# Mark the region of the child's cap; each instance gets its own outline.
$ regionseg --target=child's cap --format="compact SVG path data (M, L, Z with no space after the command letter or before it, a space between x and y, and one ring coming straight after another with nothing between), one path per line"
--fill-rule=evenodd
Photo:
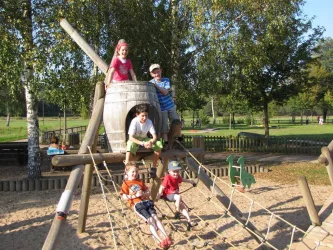
M159 69L160 67L160 65L158 64L153 64L149 67L149 71L151 72L155 69Z
M171 161L170 163L169 161L168 167L168 171L170 171L181 170L182 168L179 162L175 161Z

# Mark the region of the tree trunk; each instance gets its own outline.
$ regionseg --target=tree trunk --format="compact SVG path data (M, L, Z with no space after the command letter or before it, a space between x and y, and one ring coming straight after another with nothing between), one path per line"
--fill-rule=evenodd
M327 108L323 108L323 121L326 122L327 112L328 112Z
M31 90L31 84L29 80L32 76L33 70L27 68L25 69L26 75L24 79L24 84L26 100L27 112L27 123L28 145L28 179L36 179L40 178L41 174L41 168L40 170L41 164L40 152L39 141L39 127L37 113L37 99Z
M216 122L216 121L214 109L214 103L213 96L211 100L212 109L213 123L214 125Z
M10 123L10 111L8 103L7 106L7 117L6 126L9 127Z
M268 108L268 104L266 100L264 102L264 122L265 132L265 136L266 142L268 141L269 137L269 119Z
M33 40L32 17L31 0L26 0L22 2L23 14L22 18L25 25L22 30L23 38L23 45L25 53L24 58L24 73L22 77L22 81L25 91L26 100L27 118L28 151L28 179L37 179L41 176L41 172L40 168L41 164L40 152L39 143L39 127L37 113L37 100L36 95L34 91L32 78L34 73L33 66Z

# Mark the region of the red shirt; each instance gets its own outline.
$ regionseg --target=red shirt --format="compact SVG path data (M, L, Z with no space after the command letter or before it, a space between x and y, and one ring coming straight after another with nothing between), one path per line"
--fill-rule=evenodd
M143 182L142 180L138 179L134 180L125 180L122 185L120 193L120 195L125 194L130 195L134 193L134 192L138 192L139 190L146 191L148 188ZM138 197L133 199L128 200L128 203L131 208L137 203L143 200L149 199L147 198Z
M178 178L174 178L169 174L165 176L161 185L164 187L163 193L163 197L165 197L170 194L178 193L179 191L179 185L182 181L182 178L179 174Z
M117 57L115 57L114 60L112 60L110 67L115 69L112 80L120 81L124 81L129 80L128 73L129 75L129 70L133 68L132 65L131 61L128 59L127 58L125 63L122 63L120 59Z

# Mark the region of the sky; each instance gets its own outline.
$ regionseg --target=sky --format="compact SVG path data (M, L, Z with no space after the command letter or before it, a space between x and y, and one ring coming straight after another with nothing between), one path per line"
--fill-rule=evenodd
M329 37L333 38L333 23L332 19L333 11L333 0L306 0L306 2L304 6L303 7L303 13L309 17L310 18L314 16L316 17L313 21L313 27L319 26L323 26L326 30L323 34L323 38Z

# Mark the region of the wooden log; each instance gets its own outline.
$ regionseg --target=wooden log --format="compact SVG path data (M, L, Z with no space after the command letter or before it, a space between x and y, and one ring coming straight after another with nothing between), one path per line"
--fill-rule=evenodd
M326 157L327 156L323 154L323 151L322 153L318 158L318 162L321 163L328 164L328 162ZM332 140L327 147L330 153L331 158L333 158L333 140Z
M10 190L8 190L12 192L16 190L16 181L10 181Z
M27 180L23 180L22 183L22 191L28 191L28 181Z
M18 180L20 181L16 181L16 185L15 190L19 192L20 191L22 191L22 181Z
M330 151L328 147L322 147L321 150L322 154L327 160L327 164L326 168L328 173L329 179L330 180L332 187L333 185L333 161L331 156Z
M88 149L87 146L92 146L95 139L95 136L98 132L100 122L102 118L104 102L104 98L102 98L97 101L95 106L87 129L82 143L80 147L79 153L82 154L88 153ZM42 250L51 249L55 249L59 237L62 230L62 228L65 224L66 218L63 220L59 220L55 214L55 216L52 225L43 246ZM77 187L82 175L84 169L84 165L78 165L73 167L72 171L70 175L65 189L71 191L71 195L68 196L65 202L66 206L70 207L72 200L73 194Z
M48 182L48 190L52 190L55 189L55 180L53 179L49 179Z
M76 30L70 25L66 19L61 19L60 22L61 27L67 32L70 36L79 46L91 59L99 68L104 74L106 74L108 70L108 64L105 63L94 50Z
M321 220L320 222L319 216L316 210L314 202L306 179L305 176L299 176L298 179L298 181L303 198L309 215L312 225L319 226L321 225Z
M86 154L81 154L79 155L57 155L53 157L52 162L53 165L59 167L63 167L76 165L81 164L92 164L92 159L90 155ZM108 163L115 163L122 162L125 158L125 154L121 153L94 153L93 156L97 164L103 161L105 161Z
M77 155L57 155L52 158L52 165L58 167L63 167L76 165L81 164L91 164L92 162L91 156L86 154L81 154ZM121 163L125 158L125 154L121 153L94 153L93 156L96 163L101 163L99 162L105 161L108 163ZM162 151L161 157L166 157L168 158L176 156L180 158L185 158L188 154L187 152L179 150L169 150L167 151ZM152 159L153 153L149 151L149 152L138 153L134 160L139 160L143 158ZM197 156L201 155L205 153L202 149L199 148L195 149L191 149L189 150L193 155Z
M163 177L168 165L168 158L163 157L163 163L159 160L157 169L156 174L156 178L153 179L153 182L151 190L151 196L152 200L155 200L157 194L161 183L161 178Z
M205 172L201 170L199 174L198 172L199 168L199 164L191 157L188 158L187 159L187 165L190 169L190 170L194 171L198 173L198 177L207 188L213 192L218 200L226 209L230 206L229 211L234 217L244 225L245 225L246 221L247 223L245 227L245 229L251 229L247 231L252 235L252 237L259 243L261 243L265 238L261 233L250 221L248 223L247 219L237 207L232 203L230 204L230 199L226 196L220 188L215 185L213 181ZM273 249L264 243L260 248L256 248L259 249ZM254 233L251 232L253 231Z
M10 188L9 185L10 187L9 181L3 181L3 191L9 191L10 189Z

